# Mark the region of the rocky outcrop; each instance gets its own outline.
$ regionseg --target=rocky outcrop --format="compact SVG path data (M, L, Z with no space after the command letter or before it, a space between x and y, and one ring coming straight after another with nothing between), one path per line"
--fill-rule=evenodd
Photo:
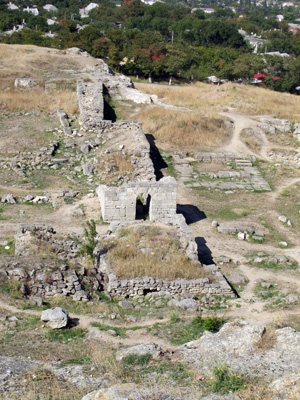
M141 355L149 355L154 358L159 358L162 353L162 348L158 345L154 343L150 342L151 343L144 343L139 345L133 346L119 350L116 354L116 361L120 361L130 354Z
M188 364L204 372L209 375L213 367L217 364L222 364L226 363L235 373L245 373L251 376L256 376L258 370L261 377L265 377L269 379L279 379L292 371L296 371L299 365L300 359L300 333L289 327L281 329L275 330L273 334L269 334L266 330L265 326L257 324L251 324L243 320L237 320L225 324L221 330L215 334L206 331L200 339L185 344L178 348L177 353L178 358L183 360Z

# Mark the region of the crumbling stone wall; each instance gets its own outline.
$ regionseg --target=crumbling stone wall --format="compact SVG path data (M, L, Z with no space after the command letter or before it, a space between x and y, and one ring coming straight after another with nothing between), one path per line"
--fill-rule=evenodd
M32 302L40 305L44 299L59 296L72 296L74 301L88 301L88 294L84 289L85 280L88 279L90 288L97 290L102 286L95 275L85 278L86 272L84 267L72 268L67 264L58 264L48 259L46 265L41 263L40 260L35 260L31 257L23 257L20 262L17 256L13 258L6 258L5 260L0 259L0 265L4 261L4 266L0 267L0 277L2 278L19 282L19 289L22 295L32 300ZM30 264L30 266L24 267L24 264Z
M91 129L94 128L101 128L105 127L104 118L104 107L103 88L103 84L100 80L86 81L79 79L77 81L77 93L79 105L81 122L83 125Z
M80 244L69 236L69 238L65 238L54 231L53 227L42 224L20 224L15 235L15 255L24 256L35 254L36 255L45 255L55 254L57 257L62 259L67 258L74 258L80 253ZM77 240L80 238L77 235Z
M165 292L171 295L179 295L188 294L198 295L199 293L236 297L231 287L215 265L198 268L206 268L209 272L214 274L214 279L210 281L208 278L190 279L162 279L151 277L143 277L132 279L121 279L114 273L112 268L108 263L104 254L100 258L100 263L99 272L104 275L104 281L103 283L105 292L113 297L130 297L132 298L142 296L152 292Z
M105 185L101 185L97 188L97 192L101 206L102 216L104 221L122 221L127 220L132 221L136 219L136 209L137 201L140 197L144 203L149 199L149 216L150 220L159 220L165 218L171 218L176 215L177 199L177 183L175 179L171 177L166 177L157 182L132 182L124 184L119 187L109 187Z

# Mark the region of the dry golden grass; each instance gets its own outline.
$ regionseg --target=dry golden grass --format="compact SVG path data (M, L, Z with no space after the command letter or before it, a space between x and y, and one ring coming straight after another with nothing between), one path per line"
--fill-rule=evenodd
M67 114L73 114L78 112L78 102L75 88L69 88L47 91L44 90L44 83L52 79L74 79L67 70L80 70L84 67L83 58L79 55L65 55L63 51L32 46L10 45L0 44L0 106L12 111L51 110L58 108L63 108ZM16 78L22 78L27 77L36 81L38 85L32 88L26 89L18 89L14 88L14 82ZM89 65L96 65L96 60L91 58L84 61Z
M263 334L261 338L255 345L255 350L261 352L269 350L275 346L277 338L276 335L276 331L274 327L268 327L264 333Z
M143 109L135 116L142 121L145 131L152 134L157 140L158 146L165 150L177 148L188 150L208 150L225 145L232 131L224 123L224 118L219 113L228 109L232 108L245 115L271 115L278 118L285 118L296 122L300 122L300 97L285 93L279 93L266 89L230 83L218 86L200 83L187 86L173 87L160 85L136 84L138 89L151 94L156 94L163 102L186 109L181 110L166 109L160 106Z
M123 228L118 232L121 236L119 240L109 243L108 259L119 277L129 279L144 276L150 276L158 278L167 278L171 279L180 278L192 279L204 277L204 273L203 269L197 265L185 255L182 249L177 235L175 229L167 229L155 226L144 225L133 228Z
M128 369L124 368L123 364L116 360L115 352L112 348L105 344L99 345L99 343L93 343L92 341L89 347L90 356L95 366L99 371L102 375L107 374L111 380L116 383L126 379L126 377L129 373Z
M76 114L79 110L76 91L64 90L54 91L52 96L45 93L42 87L36 87L36 88L24 90L13 89L5 91L0 94L0 106L11 111L20 111L18 110L26 111L37 110L50 111L54 109L60 108L64 109L67 114Z
M248 85L236 84L230 82L221 86L199 83L181 87L172 87L156 85L142 84L136 84L137 88L148 93L158 95L159 99L173 105L187 107L197 111L202 115L214 116L220 111L227 107L235 108L242 113L250 115L271 115L278 118L284 118L300 122L300 97L287 93L281 93L266 89Z
M13 90L5 91L0 94L0 105L5 108L11 111L26 110L26 111L33 110L49 110L51 101L49 97L45 95L44 91L41 87L37 89L28 91Z
M126 156L124 156L120 154L113 154L112 157L115 165L115 169L121 174L125 174L129 172L133 171L133 167L131 163Z
M231 134L224 124L222 118L209 117L195 111L182 111L166 109L158 106L147 108L138 113L138 118L143 124L143 128L145 132L150 133L159 141L159 146L163 147L167 144L174 148L179 146L186 149L218 147L228 140Z

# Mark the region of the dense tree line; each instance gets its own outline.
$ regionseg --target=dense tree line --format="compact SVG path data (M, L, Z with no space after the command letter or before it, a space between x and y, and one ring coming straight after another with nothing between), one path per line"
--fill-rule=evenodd
M97 0L99 7L92 10L87 18L79 19L79 9L90 3L86 0L55 0L50 2L58 8L56 15L57 24L50 28L57 33L54 38L45 37L44 33L49 29L45 19L55 16L42 9L43 0L35 2L41 11L40 15L36 17L23 11L8 11L6 1L0 0L0 30L4 31L21 22L25 17L27 28L8 36L2 35L0 40L7 43L33 44L58 48L79 47L96 57L105 59L114 69L127 74L159 79L204 80L210 75L214 75L221 79L251 81L254 74L263 72L266 76L264 84L276 90L295 92L300 83L298 69L300 62L300 34L294 35L288 32L286 23L278 23L275 19L277 8L270 8L267 19L263 10L253 8L253 3L245 2L243 18L239 18L231 9L216 8L214 13L207 15L201 10L192 11L188 5L171 1L148 6L137 0L124 0L119 8L115 1ZM288 58L252 54L252 49L237 30L241 27L249 33L254 32L263 36L268 42L262 50L288 52L292 56ZM22 1L22 6L26 7L26 1Z

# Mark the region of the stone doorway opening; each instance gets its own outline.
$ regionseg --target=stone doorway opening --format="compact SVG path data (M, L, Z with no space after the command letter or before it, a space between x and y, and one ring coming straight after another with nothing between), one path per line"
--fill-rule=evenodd
M149 214L151 198L151 195L148 195L146 201L140 196L137 198L136 203L136 220L145 220L149 219Z

